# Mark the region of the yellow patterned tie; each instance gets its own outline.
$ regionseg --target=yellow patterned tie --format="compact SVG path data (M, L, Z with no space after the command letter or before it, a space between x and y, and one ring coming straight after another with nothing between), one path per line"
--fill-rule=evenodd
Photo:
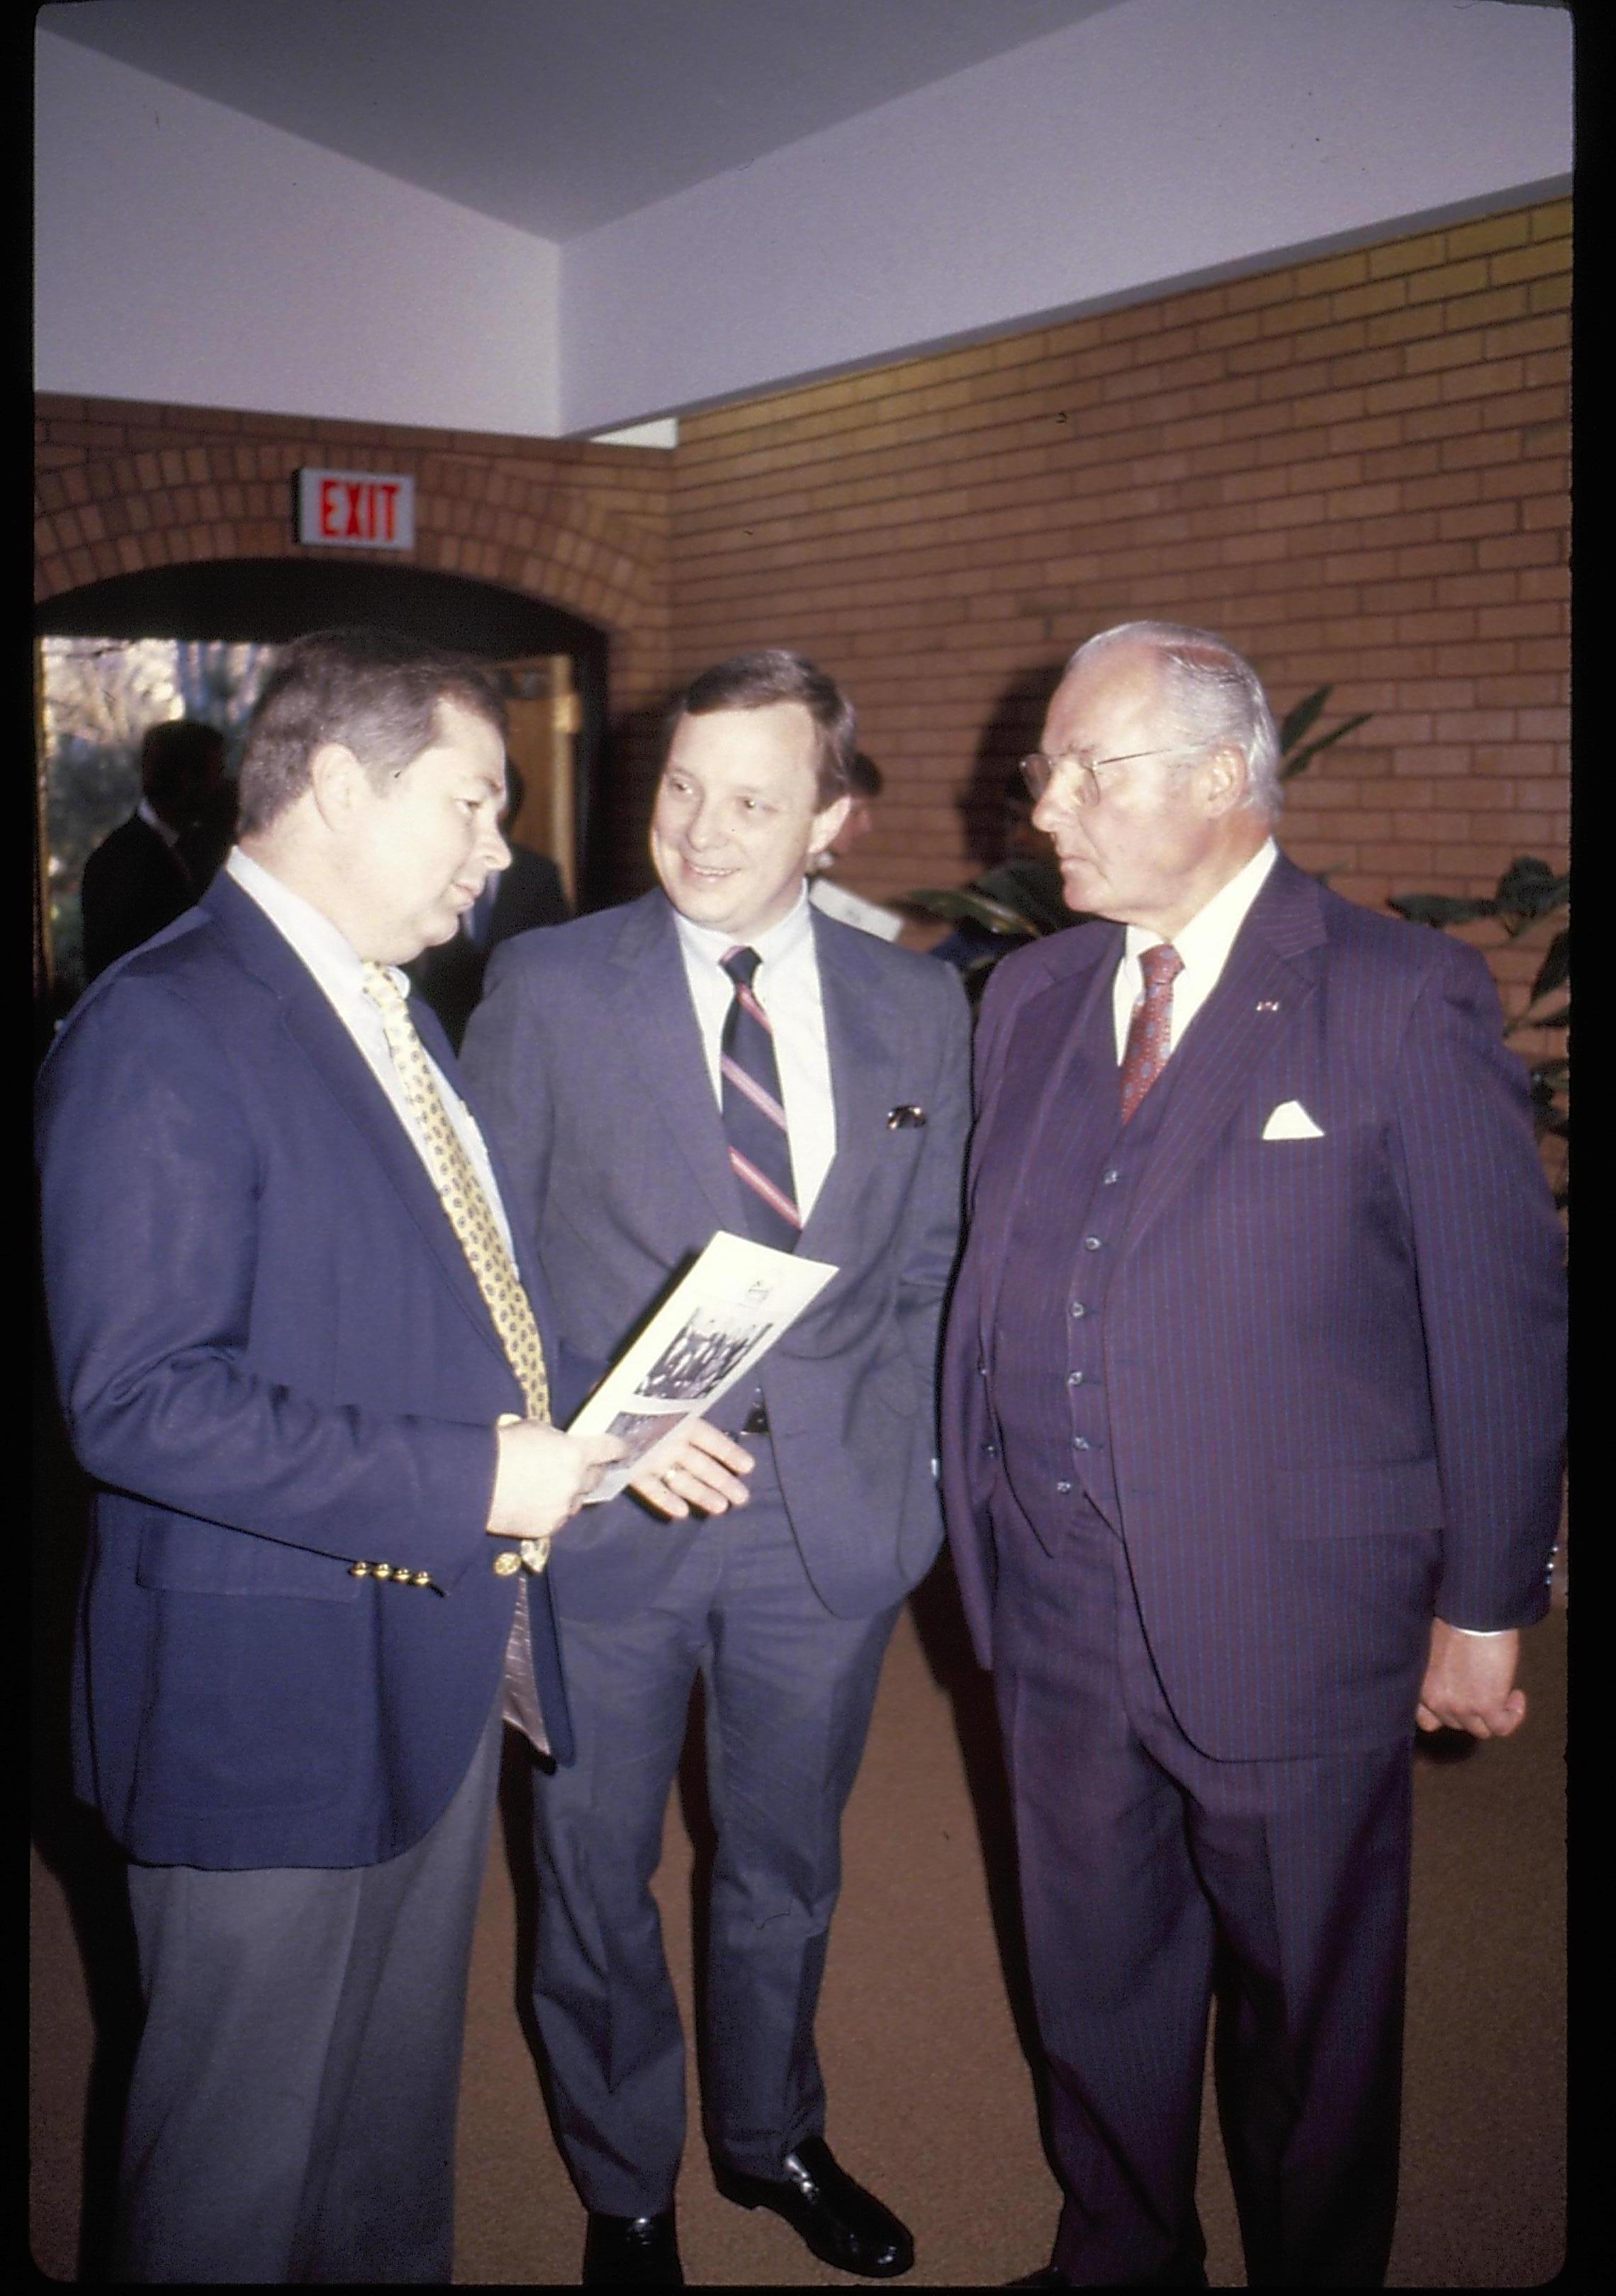
M431 1177L484 1300L509 1362L519 1381L529 1418L549 1423L549 1382L540 1338L531 1308L476 1171L447 1115L426 1051L410 1017L406 999L386 967L374 961L364 960L365 990L378 1007L401 1089L419 1127ZM548 1558L548 1538L521 1541L521 1556L530 1569L542 1570Z

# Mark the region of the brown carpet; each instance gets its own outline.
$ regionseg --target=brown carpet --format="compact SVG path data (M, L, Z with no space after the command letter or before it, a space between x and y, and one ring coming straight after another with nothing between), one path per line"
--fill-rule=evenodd
M951 1586L938 1573L899 1622L846 1830L846 1877L819 2020L833 2147L915 2230L919 2260L909 2285L994 2285L1046 2260L1057 2210L1000 1942L1008 1923L1003 1827L983 1684L964 1653ZM1394 2286L1516 2287L1543 2284L1561 2266L1563 2210L1563 1612L1526 1638L1530 1724L1511 1741L1419 1760L1402 2205L1390 2277ZM86 2186L85 2270L94 2275L120 2032L115 1867L62 1803L49 1763L34 1890L32 2249L45 2275L70 2280L78 2269L81 2196ZM517 1939L531 1907L496 1840L476 1941L460 2135L457 2282L562 2286L577 2282L584 2219L550 2136L516 2006ZM776 2218L738 2211L715 2195L698 2136L692 2139L679 2194L682 2247L693 2285L851 2285L811 2258ZM670 1815L658 1890L677 1980L689 2016L692 1841L702 1835L696 1780ZM1233 2209L1210 2103L1201 2184L1213 2285L1243 2284ZM94 1974L103 2039L97 2087L87 1964Z

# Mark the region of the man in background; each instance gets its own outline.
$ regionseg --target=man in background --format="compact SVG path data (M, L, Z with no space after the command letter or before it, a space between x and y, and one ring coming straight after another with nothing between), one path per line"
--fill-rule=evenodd
M465 912L454 936L424 950L408 967L414 985L438 1015L454 1047L458 1051L468 1021L480 998L489 955L500 942L523 931L565 922L571 914L557 862L534 849L507 840L508 864L490 872L477 899ZM508 793L505 823L520 820L526 788L517 767L507 755L505 769Z
M209 839L225 783L226 742L222 733L208 724L183 719L160 722L146 730L140 755L142 796L135 812L91 852L84 865L81 885L85 979L87 982L183 914L206 888L222 857L223 845Z
M511 1195L439 1029L408 996L403 964L450 934L505 852L502 705L474 665L363 629L305 637L282 652L256 708L241 769L242 840L201 902L85 994L41 1072L39 1130L46 1284L59 1389L75 1453L98 1486L75 1658L75 1783L126 1852L144 2011L123 2138L112 2276L157 2282L435 2282L450 2277L455 2125L467 1970L505 1716L561 1766L574 1751L545 1569L549 1547L623 1447L559 1430L594 1373L561 1346L537 1263L506 1213ZM638 1486L666 1513L744 1496L739 1447L707 1430L685 1456Z
M1379 2286L1395 2217L1413 1726L1504 1736L1522 1723L1517 1631L1543 1615L1558 1511L1562 1394L1561 1234L1537 1156L1522 1067L1502 1042L1499 1003L1480 955L1448 938L1351 906L1294 866L1276 848L1277 737L1251 667L1210 633L1144 621L1102 633L1073 656L1024 772L1072 907L1094 919L1009 955L990 977L979 1028L968 1244L950 1310L942 1423L948 1524L978 1654L994 1668L1014 1807L1024 1920L1063 2205L1051 2263L1024 2284L1204 2285L1194 2173L1215 1953L1228 1981L1218 2025L1218 2094L1251 2285Z
M824 849L810 855L808 866L808 898L823 914L888 941L898 939L904 922L899 914L850 890L833 874L837 864L874 825L874 808L884 783L879 766L863 751L857 751L849 769L849 811L833 840Z
M670 718L650 840L660 887L636 903L505 944L467 1033L465 1060L514 1181L513 1212L538 1249L566 1334L587 1353L613 1353L687 1261L721 1228L833 1265L837 1273L802 1317L714 1414L758 1456L743 1538L716 1520L651 1527L631 1501L608 1505L554 1569L581 1759L534 1797L540 1881L534 1997L562 2148L590 2216L583 2275L588 2285L681 2283L673 2202L685 2128L684 2038L650 1889L696 1677L704 1682L714 1851L701 2054L705 2134L721 2193L782 2215L824 2261L870 2277L906 2271L915 2253L907 2229L831 2152L814 2021L840 1874L840 1819L861 1758L881 1665L902 1598L930 1566L941 1538L933 1467L935 1363L940 1308L955 1250L967 1093L967 1008L949 972L826 918L806 898L808 857L831 848L849 811L854 712L832 679L796 653L739 655L697 677Z

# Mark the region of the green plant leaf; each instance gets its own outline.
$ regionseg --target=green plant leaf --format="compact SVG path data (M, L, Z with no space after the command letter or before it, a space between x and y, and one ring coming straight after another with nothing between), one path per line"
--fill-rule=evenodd
M1533 856L1518 857L1499 878L1496 896L1496 914L1530 919L1547 914L1563 904L1569 897L1570 879L1565 875L1556 875L1546 863Z
M1282 758L1280 778L1286 781L1304 770L1316 756L1366 723L1373 713L1362 712L1344 720L1327 734L1308 743L1295 754Z
M1320 715L1333 687L1325 684L1300 700L1284 717L1278 730L1279 745L1282 755L1288 753L1301 739Z
M969 919L993 932L1013 937L1034 937L1036 929L1015 911L968 888L914 891L903 897L906 904L953 922Z
M1053 857L1028 856L1010 860L984 873L970 889L1010 910L1040 935L1061 931L1075 920L1065 902L1060 867Z
M1497 914L1497 903L1493 898L1471 899L1425 893L1413 893L1389 897L1389 906L1412 922L1440 928Z
M1567 927L1560 931L1549 946L1530 992L1531 1002L1559 987L1569 978L1571 933Z

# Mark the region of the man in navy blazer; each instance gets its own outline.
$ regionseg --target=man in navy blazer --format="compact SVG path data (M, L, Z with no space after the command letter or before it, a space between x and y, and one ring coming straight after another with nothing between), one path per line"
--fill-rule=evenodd
M1505 1735L1522 1721L1517 1630L1543 1615L1560 1496L1561 1235L1536 1154L1522 1069L1502 1042L1497 997L1474 951L1335 897L1276 852L1276 731L1256 675L1210 633L1140 622L1095 637L1070 661L1026 772L1071 906L1098 918L1009 956L994 972L980 1022L966 1250L950 1311L944 1376L944 1487L950 1536L979 1657L994 1669L1015 1816L1027 1943L1048 2081L1048 2127L1065 2197L1052 2261L1024 2284L1205 2284L1194 2185L1215 1950L1230 1980L1218 2013L1219 2100L1251 2285L1380 2285L1394 2220L1413 1725Z
M907 2270L915 2251L905 2226L844 2172L829 2149L814 2018L840 1875L840 1819L861 1757L882 1661L901 1601L933 1562L943 1536L934 1472L936 1361L941 1305L956 1245L968 1092L967 1007L947 971L819 914L804 889L808 856L831 843L848 809L855 718L833 680L796 654L772 649L733 658L694 680L670 720L651 837L660 888L634 904L505 942L466 1036L465 1058L513 1177L517 1213L537 1242L567 1336L587 1352L615 1352L682 1266L721 1228L777 1242L838 1271L803 1316L714 1413L758 1455L743 1534L724 1521L654 1526L628 1500L603 1505L554 1570L583 1754L534 1799L541 1874L534 1996L562 2144L589 2213L585 2284L679 2282L673 2200L685 2128L681 2027L650 1888L696 1676L703 1677L715 1847L701 2056L706 2139L725 2194L781 2213L825 2261L874 2277ZM772 1046L767 1091L748 1061L745 1022Z
M589 1374L561 1348L539 1274L520 1234L492 1244L479 1278L428 1162L447 1131L496 1230L510 1193L431 1016L410 1036L397 967L454 928L504 849L502 706L475 666L373 632L323 633L287 648L265 685L241 766L242 840L202 902L103 976L65 1023L41 1078L40 1131L45 1270L60 1391L77 1456L99 1486L78 1626L73 1720L77 1784L126 1851L146 2014L130 2092L115 2234L116 2277L199 2282L447 2280L450 2267L454 2128L465 1980L505 1710L562 1764L573 1751L543 1560L620 1445L547 1425L508 1359L486 1287L524 1288L561 1417ZM686 1493L722 1511L741 1453L708 1435L681 1472ZM649 1497L676 1517L686 1505L654 1475Z

